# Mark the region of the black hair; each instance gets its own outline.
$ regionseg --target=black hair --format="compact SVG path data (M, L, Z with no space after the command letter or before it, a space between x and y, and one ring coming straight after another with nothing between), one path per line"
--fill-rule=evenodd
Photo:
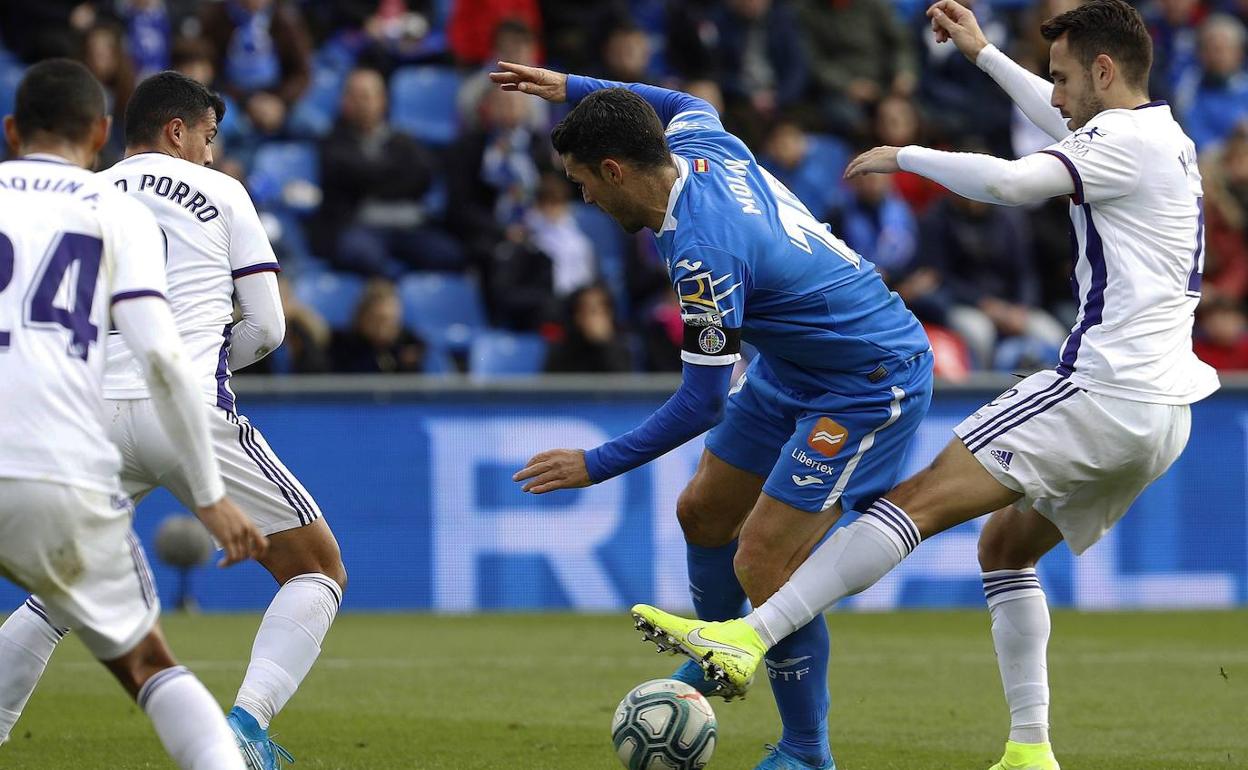
M598 175L601 161L608 158L628 162L642 168L651 169L671 164L670 154L662 125L655 110L641 97L626 88L610 88L595 91L584 99L552 129L551 138L555 149L560 155L570 154L576 161L587 165Z
M98 121L107 114L105 93L100 83L83 64L66 58L54 58L37 63L27 70L18 87L15 100L14 117L19 131L24 138L43 133L78 143L87 140Z
M173 119L178 118L189 124L197 123L211 109L219 123L225 113L225 104L220 96L196 80L175 71L165 71L150 76L139 84L132 95L127 107L125 117L125 141L128 146L149 145L156 142L165 126Z
M1041 29L1042 37L1051 43L1065 34L1071 51L1085 68L1090 68L1096 57L1102 54L1109 56L1122 70L1125 79L1129 85L1140 90L1147 90L1149 72L1152 64L1152 42L1145 23L1137 10L1122 0L1089 0L1084 3L1043 23Z

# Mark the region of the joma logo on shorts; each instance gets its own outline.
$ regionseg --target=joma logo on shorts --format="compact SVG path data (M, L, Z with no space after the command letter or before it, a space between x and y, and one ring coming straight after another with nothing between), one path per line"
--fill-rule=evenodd
M808 437L808 445L814 450L826 457L834 457L841 450L848 436L848 431L829 417L821 417L813 427Z

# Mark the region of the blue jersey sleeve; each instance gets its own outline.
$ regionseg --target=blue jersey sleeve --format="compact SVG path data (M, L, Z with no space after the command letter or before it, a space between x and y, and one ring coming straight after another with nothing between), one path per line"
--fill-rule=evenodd
M585 455L586 468L591 480L596 483L609 479L651 461L711 428L722 419L733 368L724 366L706 366L686 363L683 368L681 385L669 400L637 428L598 447L587 451Z
M685 363L712 366L729 366L740 360L741 330L746 310L746 298L751 288L750 276L745 262L719 249L700 246L683 251L674 257L670 273L672 282L680 303L684 332L681 357Z
M574 75L568 75L566 86L568 101L575 104L594 91L610 88L625 88L636 93L647 101L655 110L664 126L671 132L671 123L676 117L688 114L696 114L705 121L713 121L715 125L720 127L718 114L712 105L704 100L686 93L644 84L619 82Z

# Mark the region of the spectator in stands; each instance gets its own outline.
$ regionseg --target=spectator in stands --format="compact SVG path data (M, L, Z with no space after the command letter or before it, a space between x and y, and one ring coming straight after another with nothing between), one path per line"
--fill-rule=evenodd
M141 80L152 74L170 68L173 33L171 18L164 0L128 0L122 4L120 13L126 27L131 58L137 71L137 79Z
M590 285L577 290L567 299L567 317L563 340L550 347L545 366L546 372L626 372L632 370L631 353L618 330L610 293L602 285Z
M477 128L482 101L487 93L498 88L489 80L488 73L494 69L497 60L537 66L538 42L531 28L520 20L508 19L499 24L494 34L494 53L489 61L476 73L464 81L457 96L457 103L462 131ZM537 100L530 113L531 127L536 131L544 130L550 126L550 104L543 100Z
M760 162L808 207L815 218L824 221L837 209L845 204L847 191L840 178L849 157L847 145L832 136L808 134L796 120L786 118L778 121L772 126L764 142Z
M403 326L403 308L394 285L384 280L375 280L366 285L349 330L334 333L331 345L331 358L334 370L339 372L358 373L418 372L422 370L425 351L424 343Z
M885 145L902 147L913 144L931 146L921 133L922 125L919 110L913 99L892 95L880 101L876 108L874 120L875 146ZM937 199L948 192L939 184L920 175L905 171L891 175L894 188L915 214L921 214Z
M1223 148L1206 153L1201 162L1205 208L1205 248L1202 293L1206 299L1222 297L1241 302L1248 297L1248 130L1241 128L1227 140Z
M78 0L40 0L29 2L10 1L0 3L0 35L6 48L28 65L46 58L59 57L73 57L80 52L83 35L99 21L94 3Z
M104 87L108 100L108 110L116 117L113 122L109 141L102 153L102 163L108 165L120 158L125 146L124 133L124 121L119 118L124 115L126 106L136 84L135 66L127 54L123 29L114 23L102 22L88 30L83 41L82 61Z
M649 38L643 29L629 21L612 26L607 34L602 47L602 62L599 68L604 78L621 82L655 83L659 79L650 69L652 46Z
M582 230L572 213L570 185L564 176L553 170L542 173L535 198L535 205L525 214L524 221L531 243L549 257L552 266L553 290L556 297L562 298L592 283L598 273L593 243Z
M674 292L669 291L664 294L658 295L658 299L643 315L641 330L644 353L644 370L650 372L674 372L681 371L682 365L680 355L683 339L684 326L679 303Z
M463 250L449 235L429 223L421 200L433 182L434 162L425 149L413 138L391 129L387 121L387 93L384 80L376 70L356 69L349 75L344 86L338 123L320 146L321 182L324 198L319 214L312 224L319 243L332 244L331 260L342 269L395 279L410 269L457 270L464 266Z
M1241 303L1226 297L1216 299L1204 305L1198 315L1198 323L1193 348L1199 358L1220 371L1248 370L1248 318Z
M488 62L492 52L496 28L505 20L515 20L524 24L540 38L542 28L541 17L537 0L454 0L447 26L447 35L451 51L458 63L470 66L479 66Z
M995 155L1008 156L1011 149L1010 136L1010 122L1013 103L1004 90L953 46L938 43L928 27L916 25L914 29L918 37L920 83L917 95L927 118L927 130L941 144L969 136L977 137ZM1004 18L993 12L993 4L984 0L978 0L970 4L982 30L990 42L1003 50L1009 50L1009 31Z
M1248 116L1248 78L1243 69L1244 62L1245 28L1236 18L1223 14L1213 14L1200 26L1200 57L1202 68L1200 82L1186 110L1185 125L1188 134L1202 152L1226 139Z
M448 220L453 232L463 240L471 258L479 264L487 264L495 247L510 237L512 241L523 240L522 217L532 203L542 170L553 168L552 152L547 134L531 130L531 109L536 100L524 94L493 89L483 98L477 129L463 133L449 151L447 174L449 199Z
M850 194L844 206L829 219L832 229L856 252L873 263L887 282L910 272L916 254L918 227L910 208L894 191L891 176L884 174L871 174L857 177L849 181Z
M890 93L907 96L913 93L917 84L916 62L910 33L899 21L890 0L800 0L800 23L811 57L811 71L822 111L833 130L848 136L866 137L869 129L869 114L874 104Z
M740 129L744 127L747 142L758 133L758 126L797 105L807 87L809 71L804 48L793 43L801 38L796 17L787 4L764 0L730 0L724 4L705 7L685 5L684 18L671 25L669 45L674 66L686 77L712 76L721 84L728 103L728 120Z
M442 51L442 46L431 33L430 19L434 9L432 0L335 0L322 7L318 26L323 27L320 37L329 38L328 44L335 55L341 55L344 60L387 73L403 62L424 58ZM315 6L304 4L308 15L314 14Z
M1159 0L1142 11L1153 43L1153 63L1149 80L1150 93L1156 98L1180 102L1179 89L1194 87L1199 78L1198 43L1197 27L1205 15L1205 9L1199 0Z
M967 342L979 367L993 367L996 344L1001 339L1021 336L1035 339L1056 349L1066 337L1067 330L1038 306L1040 299L1040 286L1032 259L1030 235L1026 215L1018 209L992 206L951 195L934 205L921 221L920 238L923 262L936 270L952 304L948 313L948 324Z
M286 324L286 332L281 346L268 356L242 370L242 374L284 374L321 373L330 371L329 350L331 331L325 319L315 310L298 299L289 280L283 273L277 278Z
M222 90L242 106L253 127L260 133L267 136L279 133L289 110L310 83L312 42L304 21L295 5L285 0L225 0L221 2L203 4L201 11L202 36L213 45L215 69L222 82Z

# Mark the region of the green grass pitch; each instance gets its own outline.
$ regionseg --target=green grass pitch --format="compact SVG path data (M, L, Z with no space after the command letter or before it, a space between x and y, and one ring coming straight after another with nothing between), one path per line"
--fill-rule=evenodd
M633 684L670 673L678 659L659 655L640 643L626 616L494 615L467 617L347 614L340 618L325 646L322 659L273 728L298 761L295 770L342 768L585 770L618 768L607 734L614 705ZM1121 614L1056 613L1050 661L1056 748L1066 770L1188 770L1248 768L1248 611L1229 613ZM832 615L832 741L841 770L985 770L998 756L1008 726L984 612ZM66 641L0 757L0 768L125 770L169 767L145 718L76 641ZM172 616L164 620L172 644L224 704L232 698L245 666L257 616ZM765 681L743 702L713 701L720 723L720 743L710 770L750 769L778 734L778 720Z

